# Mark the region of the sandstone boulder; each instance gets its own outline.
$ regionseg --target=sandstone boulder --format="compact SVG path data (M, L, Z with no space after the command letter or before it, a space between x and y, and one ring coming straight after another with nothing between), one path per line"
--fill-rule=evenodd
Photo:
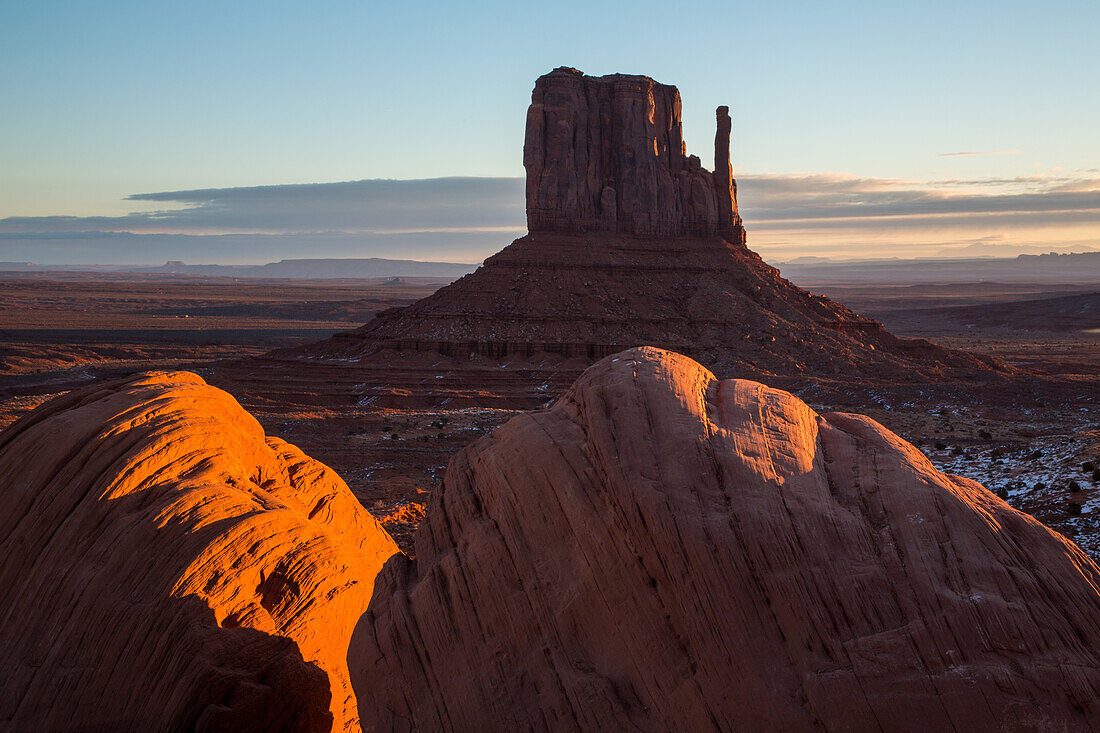
M228 395L189 373L153 373L72 393L45 404L0 435L0 649L4 649L4 669L0 679L0 728L7 730L357 730L357 708L346 671L346 651L352 628L370 600L375 574L397 547L333 472L280 439L265 437L262 427Z
M853 414L817 414L794 396L745 380L720 381L690 358L643 347L618 354L592 366L550 410L519 416L456 456L416 538L416 560L393 557L376 580L376 596L354 632L348 663L367 730L801 730L868 731L1082 730L1100 728L1100 569L1072 543L1009 506L974 482L938 472L920 452L872 420Z

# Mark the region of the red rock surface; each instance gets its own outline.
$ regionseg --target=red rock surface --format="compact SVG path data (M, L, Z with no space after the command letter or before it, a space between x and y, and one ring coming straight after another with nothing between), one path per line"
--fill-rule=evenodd
M369 612L358 622L349 653L349 667L367 730L1079 730L1100 728L1100 569L1071 543L971 481L939 473L919 451L867 417L816 413L792 395L745 380L721 381L686 357L649 348L624 352L591 367L552 409L519 416L456 456L416 538L416 562L398 555L381 571Z
M729 161L730 120L727 107L718 108L714 174L702 168L699 157L687 155L683 139L680 96L677 88L640 75L587 76L575 69L561 67L537 79L527 115L524 162L527 173L527 225L530 231L599 231L645 235L716 235L737 241L742 237Z
M208 386L193 373L150 373L74 392L49 402L0 434L0 487L4 509L0 516L0 645L6 656L0 686L0 727L9 730L93 729L98 730L357 730L357 706L346 674L346 651L352 628L368 603L378 569L397 548L332 471L281 440L271 437L226 393Z
M534 233L520 239L486 261L482 268L408 307L384 311L360 329L293 353L319 358L363 359L382 352L384 361L393 362L392 352L427 351L460 358L471 356L507 361L546 353L592 361L634 346L649 345L689 354L722 375L771 376L857 374L874 378L937 378L970 372L989 374L992 363L918 339L897 339L877 322L863 318L837 303L795 287L745 246L714 237L639 237L598 232L586 234Z

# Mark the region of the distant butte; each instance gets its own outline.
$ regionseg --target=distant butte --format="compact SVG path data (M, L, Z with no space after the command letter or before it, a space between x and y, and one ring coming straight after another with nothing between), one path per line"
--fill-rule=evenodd
M594 78L564 66L537 79L528 111L524 155L527 178L527 219L529 232L603 232L640 235L717 236L736 242L744 241L729 157L731 123L728 107L718 107L714 173L703 169L699 157L687 155L682 133L680 94L676 87L657 83L649 77L619 74Z
M991 370L992 363L921 340L902 340L837 303L798 289L746 247L729 152L731 122L727 107L717 107L713 173L684 150L679 90L644 76L618 74L593 78L571 68L559 68L537 79L527 117L524 156L529 234L488 259L480 269L410 306L382 312L362 328L298 352L313 358L361 361L420 353L510 361L544 355L579 359L585 364L631 346L652 345L690 355L721 374L761 378L854 375L892 379L917 376L930 379Z

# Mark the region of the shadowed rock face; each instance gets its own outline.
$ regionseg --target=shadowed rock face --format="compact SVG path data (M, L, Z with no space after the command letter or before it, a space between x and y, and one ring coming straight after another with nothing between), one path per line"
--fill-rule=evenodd
M686 155L682 134L681 101L677 88L637 75L584 76L580 71L562 67L537 79L527 117L524 162L527 173L527 214L529 231L585 232L602 231L628 234L721 236L735 242L742 239L729 157L730 120L727 107L718 107L714 174L702 168L698 157Z
M699 364L676 354L645 347L624 352L592 366L551 409L518 417L456 456L416 538L416 562L395 556L376 580L377 593L353 636L348 662L366 729L381 730L1005 730L1079 730L1100 725L1100 568L1072 544L969 480L939 473L920 452L867 417L817 413L792 395L744 380L718 381Z
M385 351L433 351L460 358L472 354L495 359L552 353L594 361L632 346L649 345L689 354L722 374L752 374L758 378L854 375L867 378L928 379L977 374L989 376L993 363L973 355L947 349L922 339L902 339L837 303L795 287L746 247L717 238L658 237L648 238L603 233L559 234L543 232L525 236L487 260L478 270L410 306L384 311L357 331L339 334L325 343L300 349L307 354L356 359Z
M360 329L297 350L308 357L385 361L392 352L431 352L461 359L473 356L504 361L552 354L589 363L629 347L647 345L689 354L723 375L837 378L848 373L876 379L932 379L987 376L998 364L921 340L898 339L876 323L834 302L795 287L748 248L738 209L729 149L731 122L727 107L718 107L713 174L683 152L679 92L642 75L585 76L575 69L560 68L537 79L528 115L524 155L529 233L484 262L481 268L410 306L383 311ZM478 375L467 375L471 388L479 389Z
M0 685L0 728L14 730L330 730L357 729L357 708L346 671L346 651L352 628L370 600L375 574L397 547L333 472L281 440L265 436L259 424L228 395L189 373L153 373L72 393L44 405L0 435L0 589L0 646L6 654Z

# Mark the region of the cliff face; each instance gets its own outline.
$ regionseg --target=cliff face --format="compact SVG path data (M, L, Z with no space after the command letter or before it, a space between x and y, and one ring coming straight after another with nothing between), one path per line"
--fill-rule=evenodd
M280 439L265 437L261 426L228 395L189 373L153 373L72 393L46 404L0 435L0 620L0 647L6 655L0 682L0 728L7 730L357 730L357 705L347 675L346 652L352 628L370 600L377 571L398 548L333 472Z
M530 232L607 232L646 235L720 236L740 242L740 225L729 157L730 120L727 107L718 107L714 173L702 168L699 158L686 155L682 134L681 101L677 88L640 75L586 76L574 69L560 68L537 79L527 117L524 162L527 173L527 224Z
M817 413L792 395L744 380L721 381L686 357L645 347L618 354L590 368L550 410L519 416L456 456L416 538L416 562L399 555L380 574L371 607L355 629L348 660L365 727L378 730L934 730L1086 730L1100 725L1100 568L1071 543L969 480L939 473L920 452L867 417Z

